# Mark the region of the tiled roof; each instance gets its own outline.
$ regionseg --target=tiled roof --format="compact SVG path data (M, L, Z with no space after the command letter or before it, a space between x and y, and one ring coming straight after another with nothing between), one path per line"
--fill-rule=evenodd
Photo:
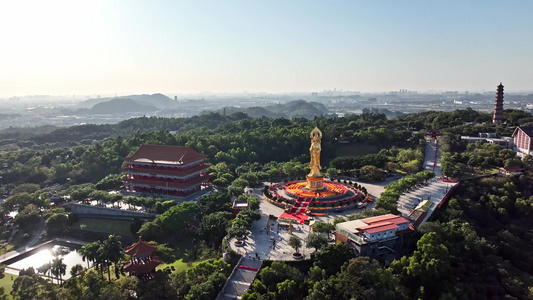
M533 126L518 126L515 130L515 131L512 136L514 137L518 129L522 130L526 135L533 138Z
M397 225L399 224L408 223L409 221L401 216L397 216L392 214L388 214L388 215L373 217L360 220L367 224L372 225L370 224L386 221L393 223Z
M391 222L385 222L387 221L383 222L380 222L359 228L359 230L361 230L371 234L375 233L399 228L399 226Z
M160 145L142 144L136 152L131 156L125 158L126 161L130 161L154 163L175 164L185 164L194 162L206 158L207 156L197 152L189 146L180 146Z
M139 241L129 246L124 249L125 253L131 256L135 257L146 256L151 254L155 251L157 250L157 245L153 243L148 243L143 241L139 239Z
M525 170L522 167L518 166L512 166L510 167L503 167L499 168L500 170L508 172L519 172Z

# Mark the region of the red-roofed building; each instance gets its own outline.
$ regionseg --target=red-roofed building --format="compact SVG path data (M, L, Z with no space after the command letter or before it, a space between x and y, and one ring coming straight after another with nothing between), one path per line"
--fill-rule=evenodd
M335 235L337 244L344 243L354 249L357 255L375 258L382 257L387 263L402 254L407 248L408 236L412 231L409 227L410 224L408 220L400 216L390 214L386 215L351 221L336 224L336 230Z
M159 259L151 254L157 250L157 245L153 243L149 243L142 241L139 237L139 241L125 248L124 250L126 254L130 255L130 261L124 264L124 270L129 273L130 276L136 276L140 279L146 281L150 280L155 277L155 269L160 263Z
M123 181L124 190L127 192L143 194L156 194L163 197L167 196L178 197L186 197L200 190L202 186L207 186L209 178L205 172L209 165L204 163L204 159L208 156L198 153L190 147L185 146L152 145L146 144L142 144L134 154L124 159L127 163L127 167L122 170L125 174Z
M513 150L516 151L518 156L522 158L527 155L533 155L533 126L518 126L513 133L512 136L514 139L514 145Z

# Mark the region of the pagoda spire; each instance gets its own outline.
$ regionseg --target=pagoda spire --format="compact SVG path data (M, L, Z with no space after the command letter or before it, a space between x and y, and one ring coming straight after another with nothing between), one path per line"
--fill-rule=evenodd
M494 107L493 120L493 124L501 124L503 120L503 109L504 87L501 81L499 86L497 86L496 97Z

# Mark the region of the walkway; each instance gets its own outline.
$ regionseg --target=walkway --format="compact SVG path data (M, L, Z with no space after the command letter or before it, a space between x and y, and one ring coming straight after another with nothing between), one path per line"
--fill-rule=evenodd
M45 223L44 219L40 218L37 229L35 230L35 234L29 242L25 245L14 250L8 252L2 255L0 262L1 263L10 258L16 256L34 246L39 240L39 238L45 229Z
M228 300L241 299L242 295L246 292L254 280L261 267L262 261L243 257L235 268L226 282L223 288L218 295L216 299L219 300Z
M299 198L299 199L291 210L292 211L282 213L279 217L279 219L293 219L298 224L304 224L302 223L310 217L304 213L306 212L312 198Z
M398 209L401 213L402 216L408 218L410 215L412 221L417 221L415 225L419 226L428 220L436 209L446 197L447 195L458 183L450 182L444 182L438 179L442 176L441 164L438 140L433 140L431 139L426 141L425 159L424 164L424 169L434 171L436 177L428 183L415 188L401 195L398 201ZM415 216L411 214L412 210L425 200L431 201L431 205L425 214ZM421 220L414 220L420 216Z

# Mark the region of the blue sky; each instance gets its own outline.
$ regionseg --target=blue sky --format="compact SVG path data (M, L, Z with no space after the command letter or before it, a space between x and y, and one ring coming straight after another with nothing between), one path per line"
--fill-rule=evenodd
M404 89L424 91L432 90L491 91L502 80L507 92L533 90L533 1L397 1L0 1L0 35L2 42L0 49L0 96L43 94L100 94L229 92L309 92L332 88L368 92Z

